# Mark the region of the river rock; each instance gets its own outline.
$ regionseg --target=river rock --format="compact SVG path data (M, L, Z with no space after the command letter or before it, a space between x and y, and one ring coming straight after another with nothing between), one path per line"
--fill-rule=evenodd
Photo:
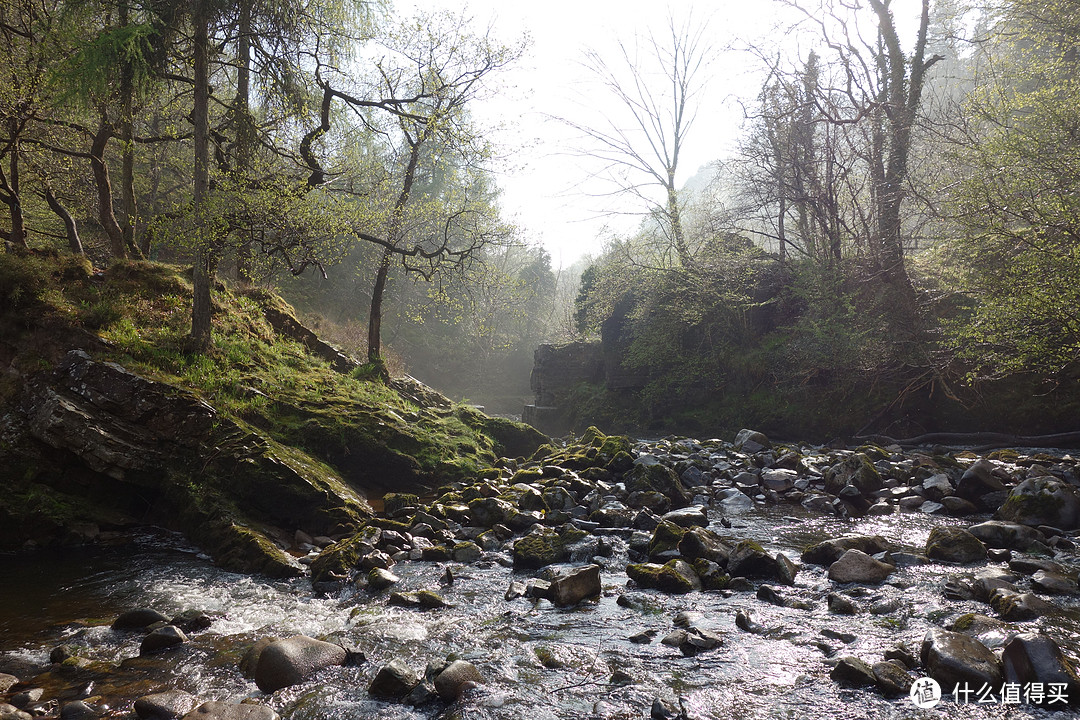
M963 564L986 561L986 546L971 533L961 528L940 526L934 528L927 539L925 551L927 556L932 559Z
M1031 633L1019 633L1005 644L1002 655L1004 677L1006 681L1025 685L1029 683L1058 684L1066 686L1069 703L1073 705L1080 704L1080 678L1071 663L1065 658L1057 644L1051 639L1043 635Z
M945 688L952 688L959 683L967 683L977 689L987 684L995 688L999 687L1002 679L1002 669L994 653L977 640L966 635L934 627L926 635L921 646L921 659L929 674Z
M982 457L966 469L957 485L956 494L961 497L969 500L976 501L990 493L1001 491L1006 489L1000 476L1009 477L991 461Z
M143 720L176 720L192 710L199 702L195 696L180 690L170 690L164 692L144 696L135 700L134 709L139 718Z
M554 604L561 607L566 607L574 605L587 598L599 596L601 592L600 569L596 564L583 567L576 568L552 581L549 590L549 597Z
M1080 495L1075 488L1055 478L1049 477L1038 477L1025 480L1013 489L997 514L1000 519L1031 526L1047 525L1066 530L1080 529Z
M829 611L836 614L849 615L856 615L859 611L858 605L851 599L841 594L833 592L827 595L827 605Z
M419 684L421 679L417 673L400 659L394 659L379 669L368 688L369 694L377 698L392 699L403 698Z
M983 602L989 603L992 594L995 590L1003 589L1015 592L1016 588L1015 584L1019 578L1011 573L997 568L992 568L979 572L973 579L970 585L973 597Z
M795 487L796 480L798 479L798 473L793 470L778 468L774 469L766 469L762 471L760 483L763 488L779 493L783 493Z
M948 475L941 473L928 477L922 482L923 495L930 500L940 501L943 497L952 495L954 491L953 485Z
M0 720L32 720L33 716L26 712L21 710L10 704L0 702Z
M5 673L0 673L0 694L8 692L14 685L18 684L19 680L16 676Z
M1033 620L1057 610L1055 606L1031 593L1019 593L1003 588L992 591L990 598L990 605L999 615L1003 619L1010 622Z
M673 469L661 464L648 466L644 465L636 465L624 478L627 490L632 495L636 493L656 492L664 496L670 501L672 508L679 509L690 505L693 499ZM641 503L632 501L628 497L628 504L641 507Z
M828 575L831 580L838 583L849 583L880 584L894 571L894 567L886 563L879 561L857 549L846 550L840 558L829 567Z
M388 569L379 567L375 567L368 572L367 579L367 587L372 590L376 591L380 591L390 587L400 581L399 577Z
M857 453L847 457L839 463L828 469L825 474L825 490L831 494L838 496L845 486L851 485L864 495L880 490L883 486L882 478L867 455L863 453Z
M990 548L1008 549L1020 551L1025 551L1034 544L1044 542L1045 538L1042 533L1031 527L1017 523L998 520L991 520L969 527L968 531Z
M144 656L154 654L183 643L187 641L187 637L185 633L175 626L168 625L154 630L145 637L140 646L140 656Z
M690 506L669 512L663 515L662 519L684 528L701 527L707 526L709 522L704 507L695 505Z
M113 630L131 630L140 631L148 629L150 626L159 623L166 624L169 622L169 618L155 610L147 608L140 608L127 611L118 616L111 626Z
M888 697L900 696L908 694L915 678L903 667L899 661L886 661L876 663L871 667L878 689L884 695Z
M60 720L90 720L99 716L99 712L97 709L83 701L79 700L65 703L60 711Z
M642 588L656 588L668 593L683 594L701 589L701 582L691 566L683 560L674 559L663 565L653 563L633 564L627 565L626 570L627 575Z
M19 709L25 709L34 704L40 701L44 694L44 688L29 688L11 696L10 703Z
M649 559L658 562L664 562L673 557L678 557L680 553L680 545L687 531L674 523L662 520L656 527L653 532L648 545L648 551Z
M1048 594L1076 594L1078 590L1078 583L1075 577L1061 573L1043 570L1038 570L1032 578L1032 588L1037 591Z
M472 663L462 660L456 660L451 663L437 675L434 681L435 690L442 699L449 701L456 700L465 690L483 683L483 678L479 671Z
M271 693L282 688L297 684L321 669L344 664L348 658L348 653L341 646L301 635L271 642L261 651L255 671L255 682L264 693Z
M751 454L757 453L772 447L772 443L766 435L760 432L748 429L741 429L737 434L734 441L734 446L740 451Z
M1015 572L1027 575L1032 575L1041 570L1049 572L1065 573L1065 567L1049 558L1032 556L1019 556L1011 559L1008 564L1010 569Z
M812 546L803 552L801 558L801 562L826 566L831 565L843 555L847 550L856 549L868 555L874 555L888 550L887 540L880 536L872 536L853 535L827 540Z
M679 541L677 548L679 553L688 560L695 560L700 558L717 563L722 566L726 566L730 555L731 549L719 536L705 528L698 528L689 529Z
M855 656L844 656L838 660L836 664L830 672L830 677L841 684L849 686L862 687L875 685L877 681L872 667L866 662Z
M780 580L781 574L776 559L770 555L756 542L749 540L740 540L732 550L728 559L727 570L729 575L750 578L773 579Z
M279 720L279 715L266 705L243 703L239 704L215 701L211 701L202 704L197 708L183 716L183 720Z
M483 551L481 547L474 542L470 541L465 541L454 544L452 551L452 557L454 561L462 563L472 563L481 559Z

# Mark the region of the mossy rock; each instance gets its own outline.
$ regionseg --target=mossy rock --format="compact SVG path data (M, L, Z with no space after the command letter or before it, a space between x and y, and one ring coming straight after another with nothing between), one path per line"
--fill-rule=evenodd
M539 480L543 477L543 473L542 469L538 467L521 469L514 473L510 480L510 484L524 483L526 484L535 482Z
M883 487L882 478L868 456L862 452L848 457L827 471L825 475L825 488L827 492L836 495L847 485L854 485L861 493L866 494L879 490Z
M672 559L663 565L652 563L628 564L626 570L628 577L643 588L651 588L674 594L683 594L698 590L702 587L700 580L689 564L684 561Z
M215 539L213 555L216 563L224 569L240 573L255 573L274 578L298 577L303 575L303 569L294 559L282 550L260 531L238 523L232 522L210 530L207 536Z
M728 588L731 582L731 577L723 571L717 563L701 557L694 560L691 565L700 580L704 590L723 590Z
M626 475L625 480L627 489L629 493L655 491L668 498L676 509L688 506L692 502L692 497L683 485L680 479L671 468L661 464L651 465L636 465Z
M416 494L408 493L387 493L383 498L383 512L387 515L392 515L405 508L417 508L420 503L420 499Z
M508 458L527 457L533 455L542 446L548 443L550 439L531 426L503 418L498 418L483 416L481 423L481 430L494 441L493 451L497 454Z
M654 530L648 546L648 554L650 559L655 560L660 558L666 553L676 552L686 533L686 529L667 521L661 521Z
M347 576L350 571L358 566L361 556L371 550L370 537L363 533L359 533L349 538L337 542L324 549L310 564L312 583L317 583Z
M938 526L934 528L930 533L925 546L925 554L932 559L965 564L985 561L987 556L986 546L977 538L973 534L962 528Z
M565 561L569 556L568 546L587 537L588 533L566 524L559 532L548 529L522 537L513 543L513 552L514 568L538 569L554 563Z

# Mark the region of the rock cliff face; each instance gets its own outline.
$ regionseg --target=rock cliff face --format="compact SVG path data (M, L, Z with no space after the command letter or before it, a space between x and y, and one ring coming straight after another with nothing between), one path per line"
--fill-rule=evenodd
M366 502L328 467L220 414L191 392L141 377L113 363L94 361L84 350L70 351L53 372L35 378L26 386L18 412L4 417L5 448L0 453L7 467L21 467L24 495L47 497L53 506L50 518L36 533L17 522L6 524L6 546L26 536L48 542L58 529L68 536L71 530L151 520L186 533L229 569L260 572L277 576L299 574L301 567L271 539L299 528L316 535L337 532L371 514ZM17 494L0 507L10 520L19 518Z

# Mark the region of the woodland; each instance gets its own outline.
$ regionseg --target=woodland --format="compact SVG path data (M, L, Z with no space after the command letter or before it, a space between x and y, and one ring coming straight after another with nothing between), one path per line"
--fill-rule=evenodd
M968 408L989 394L1002 400L979 415L981 426L1057 431L1076 399L1080 340L1080 142L1080 9L1067 0L778 1L797 44L746 40L738 49L715 46L707 24L676 18L624 45L622 56L585 55L584 63L632 123L569 124L582 138L576 154L596 162L602 179L641 210L637 230L609 237L604 252L562 270L501 210L494 168L510 149L495 146L473 109L500 92L499 77L529 53L527 39L504 41L465 12L400 19L388 4L347 0L3 0L0 9L0 220L0 297L13 303L21 281L15 257L82 255L98 270L126 263L165 262L190 267L190 306L169 320L189 355L215 353L215 295L226 287L268 286L281 292L320 335L366 361L373 376L409 372L453 397L520 407L538 344L618 336L620 366L643 377L630 397L582 386L575 401L650 429L739 426L738 416L798 431L853 411L834 427L855 431L885 408L900 435L927 428L902 418L905 397L947 397ZM751 57L762 74L760 93L742 100L746 122L738 149L679 186L680 152L689 135L719 131L694 109L703 93L725 93L719 66L731 51ZM103 298L80 309L97 329L123 323L125 311ZM1013 424L1002 406L1028 413Z

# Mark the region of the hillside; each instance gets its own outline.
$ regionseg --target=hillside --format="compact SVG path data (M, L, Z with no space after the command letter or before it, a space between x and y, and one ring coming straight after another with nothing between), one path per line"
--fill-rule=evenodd
M366 499L393 489L414 491L480 473L500 457L529 455L546 439L534 430L454 404L408 377L384 382L377 373L336 352L298 322L287 303L265 289L215 287L213 351L202 356L188 350L190 279L182 268L143 262L120 262L98 272L84 260L54 254L0 254L0 460L7 488L0 500L0 550L106 538L112 530L150 522L183 532L226 568L280 575L298 574L300 567L280 548L299 530L312 535L342 535L371 512Z

